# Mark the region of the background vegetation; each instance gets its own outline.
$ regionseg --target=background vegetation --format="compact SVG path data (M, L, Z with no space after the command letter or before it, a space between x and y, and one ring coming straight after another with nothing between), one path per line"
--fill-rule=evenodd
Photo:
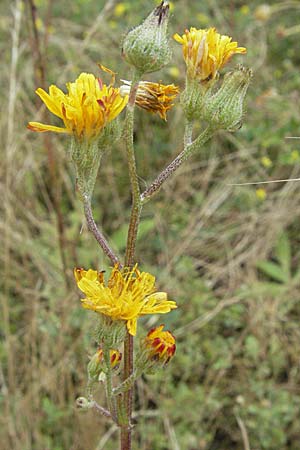
M201 1L172 1L171 33L182 32L185 28L214 26L248 48L248 55L239 59L254 70L254 79L250 88L244 127L235 134L220 133L166 185L159 195L144 210L138 246L138 257L143 268L157 274L159 286L179 303L180 308L163 319L178 338L178 352L168 369L138 381L136 393L135 450L298 450L300 440L300 338L299 319L300 251L299 243L300 183L295 182L257 186L232 187L229 183L300 177L300 141L285 138L300 135L300 30L298 1L270 1L271 15L259 18L256 9L261 3L257 0L247 3L239 0ZM34 92L36 87L54 83L62 87L82 71L99 72L95 63L99 61L118 72L120 78L130 78L129 68L120 56L120 39L129 28L138 23L154 5L154 1L75 0L62 2L47 0L32 1L2 0L0 4L1 99L1 206L0 230L2 239L1 264L1 419L0 441L2 450L117 450L116 428L91 412L84 414L75 409L75 398L85 393L87 356L94 351L93 314L82 310L72 274L73 266L106 268L107 263L83 224L81 207L74 190L74 173L68 159L68 139L52 135L36 135L26 130L27 120L50 120ZM112 239L115 250L123 253L130 203L125 155L122 141L104 156L93 202L97 221ZM165 123L158 117L139 111L136 126L136 147L141 185L146 186L158 172L181 148L183 126L181 109L178 103ZM184 68L180 46L175 43L172 65L146 79L184 84ZM140 331L158 322L156 317L141 322Z

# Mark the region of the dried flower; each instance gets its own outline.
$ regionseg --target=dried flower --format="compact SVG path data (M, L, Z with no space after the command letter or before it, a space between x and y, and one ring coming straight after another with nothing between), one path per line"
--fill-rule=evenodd
M172 37L183 46L183 54L187 67L187 77L191 79L196 79L202 82L207 82L215 79L219 70L227 63L231 56L237 53L246 54L246 48L237 46L237 42L233 42L231 37L217 33L216 28L202 29L197 29L192 27L181 36L177 33Z
M87 297L81 300L83 307L104 315L109 317L113 320L126 321L128 331L132 335L136 335L137 321L138 317L148 314L159 314L166 313L177 307L175 302L168 300L166 292L156 292L155 285L155 277L148 273L139 271L137 265L131 270L126 270L120 271L117 264L113 269L106 285L97 271L91 269L87 271L75 269L75 277L78 287Z
M167 111L171 109L174 105L173 101L179 93L179 88L173 84L169 85L164 85L160 83L157 83L145 81L141 81L139 84L135 101L138 106L150 112L154 113L158 113L162 119L166 120L166 115ZM126 80L121 80L125 84L121 86L120 91L121 95L128 95L131 87L131 82Z

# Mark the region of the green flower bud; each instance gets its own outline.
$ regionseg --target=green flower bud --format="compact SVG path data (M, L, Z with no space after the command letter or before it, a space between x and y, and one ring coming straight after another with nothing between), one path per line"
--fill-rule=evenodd
M225 75L222 85L218 91L213 96L206 96L202 114L202 118L207 121L210 125L216 129L222 129L233 132L240 128L242 125L243 111L243 103L252 75L252 70L239 65L237 69Z
M169 62L171 57L171 52L167 35L167 31L169 11L169 7L168 2L162 1L160 5L154 9L141 25L135 28L127 34L123 42L122 53L128 63L132 65L142 74L159 70Z
M98 350L91 358L87 368L89 377L89 379L95 381L99 380L99 376L101 376L101 373L106 371L105 361L104 360L104 356L102 348L99 348ZM122 358L122 354L117 350L110 349L110 360L111 368L117 370L119 367Z
M207 85L202 84L197 80L187 80L186 86L184 91L182 92L180 100L186 118L190 121L197 119L201 117L206 94L209 94L208 87Z

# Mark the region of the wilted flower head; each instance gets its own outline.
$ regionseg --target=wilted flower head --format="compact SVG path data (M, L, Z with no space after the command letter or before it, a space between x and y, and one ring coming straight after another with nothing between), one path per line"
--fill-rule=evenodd
M138 106L150 112L154 113L158 113L162 119L166 120L166 115L167 111L171 109L174 104L173 102L179 92L179 88L173 84L169 85L164 85L160 83L151 82L145 81L140 81L138 87L135 101ZM121 80L125 84L121 86L120 91L121 95L128 95L131 87L131 82L126 80Z
M139 271L137 265L131 270L120 271L117 264L112 270L107 285L103 279L103 275L99 275L97 271L91 269L87 271L80 269L74 269L75 277L78 287L86 296L82 301L83 307L104 315L108 316L113 320L121 320L126 322L128 331L132 335L136 335L137 321L138 317L149 314L157 314L166 313L177 307L175 302L168 300L166 292L156 292L155 285L155 277L148 273Z
M173 38L183 46L183 54L187 67L187 77L190 79L196 79L202 82L213 80L215 79L219 70L227 63L231 56L237 53L246 54L246 48L238 46L237 42L233 42L231 37L217 33L216 28L202 29L198 29L191 27L190 30L186 30L182 36L175 34Z
M157 361L164 364L168 363L175 353L176 349L176 343L175 338L170 331L163 331L164 325L160 325L159 327L154 328L149 331L144 341L144 345L147 352L148 357L150 360Z
M127 96L121 96L118 88L114 88L112 85L106 86L100 78L96 78L93 74L81 73L75 82L67 83L68 94L64 94L57 86L51 85L49 89L49 94L39 87L36 91L37 94L45 104L49 110L63 121L65 127L60 127L34 122L29 122L28 128L33 131L43 132L50 131L71 134L78 140L97 138L101 133L106 125L118 116L126 105L128 100ZM114 80L113 72L101 65L101 68L112 75Z

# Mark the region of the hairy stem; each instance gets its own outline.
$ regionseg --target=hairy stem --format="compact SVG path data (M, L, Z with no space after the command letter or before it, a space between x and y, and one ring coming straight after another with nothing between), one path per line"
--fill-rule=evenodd
M140 216L141 210L140 191L136 166L133 138L134 110L136 94L138 86L138 81L136 77L131 83L131 87L127 109L125 123L125 137L127 158L130 178L132 197L132 203L131 214L128 232L127 241L125 260L125 266L130 267L134 264L134 260L136 241Z
M142 193L141 197L141 201L142 205L148 202L160 189L162 185L191 155L195 153L210 139L213 134L213 130L208 126L192 143L188 144L188 139L191 139L191 134L190 123L189 126L189 131L185 133L185 137L186 145L183 151L164 169L146 190Z
M106 367L106 392L108 405L110 413L113 419L116 421L116 408L115 399L112 394L113 387L112 386L112 372L110 358L110 351L109 346L107 346L104 342L103 354Z
M111 418L111 416L110 412L101 406L95 401L93 401L93 408L97 410L99 413L108 418Z
M138 74L135 73L132 80L126 114L125 125L125 135L126 149L128 164L132 196L132 203L131 214L128 232L125 259L125 267L132 267L134 263L136 243L139 222L141 211L140 191L137 174L133 140L134 112L135 100L138 87ZM132 411L132 402L133 390L131 389L124 394L124 401L128 426L121 429L121 450L131 450L131 429L130 427ZM123 381L130 377L133 371L133 337L127 332L124 343L124 366Z
M84 211L89 231L93 234L96 240L99 244L104 252L108 257L112 263L113 265L118 264L120 265L118 258L110 247L107 241L103 235L98 228L94 220L92 211L91 206L90 200L88 196L84 196Z
M193 122L187 119L186 121L184 135L184 149L186 149L188 145L190 145L192 142L193 124Z

